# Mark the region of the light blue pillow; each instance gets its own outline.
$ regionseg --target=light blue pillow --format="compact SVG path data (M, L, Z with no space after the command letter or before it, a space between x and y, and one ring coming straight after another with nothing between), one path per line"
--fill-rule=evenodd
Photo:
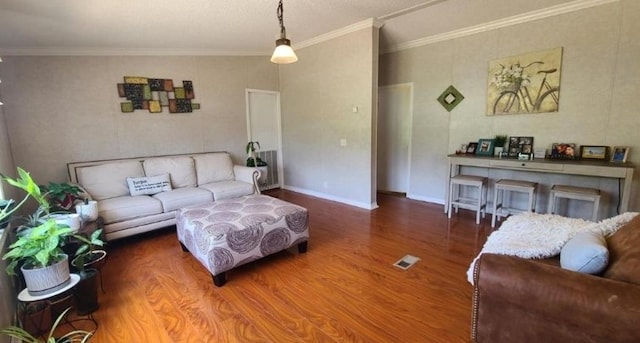
M597 274L601 272L607 267L609 255L605 239L602 234L591 232L586 232L578 234L568 241L563 247L560 254L560 263L562 268L588 274Z

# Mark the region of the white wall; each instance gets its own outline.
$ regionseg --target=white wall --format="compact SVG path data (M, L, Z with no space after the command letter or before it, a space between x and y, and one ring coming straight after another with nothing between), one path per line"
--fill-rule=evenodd
M15 165L28 169L39 183L66 181L66 162L223 150L233 153L236 162L244 163L246 132L245 88L278 90L277 66L269 62L268 56L248 57L171 56L165 57L121 56L42 56L38 57L20 56L6 56L0 65L1 87L7 126ZM144 110L137 110L133 113L121 113L116 84L123 82L123 76L142 76L172 79L176 82L193 80L196 102L201 104L201 109L187 114L170 114L165 107L162 114L152 114Z
M377 103L375 91L377 87L377 28L370 27L304 48L296 51L300 60L294 64L280 66L280 87L282 103L282 114L284 177L285 187L298 191L367 208L375 207L375 188L374 183L375 163L373 143L375 114ZM347 146L340 146L341 138L346 140ZM356 113L352 112L354 107L358 108Z
M640 122L637 118L636 99L640 84L637 34L640 30L640 1L626 0L519 24L382 55L380 66L380 85L413 82L415 87L410 193L416 198L443 202L447 180L447 154L452 153L462 144L503 133L513 136L535 136L535 147L549 148L553 142L573 142L579 145L631 145L631 161L640 162L640 145L637 138ZM560 110L556 113L497 116L485 116L488 62L494 59L547 49L563 46ZM520 176L547 184L564 182L601 188L605 192L604 215L614 215L617 201L617 181L596 178L562 178L532 173ZM465 97L464 101L448 114L435 100L449 85L454 85ZM640 208L638 176L636 172L630 207L636 210ZM538 205L546 206L546 199L542 198ZM490 174L492 178L506 176ZM482 174L487 171L470 171ZM548 189L543 187L543 196Z

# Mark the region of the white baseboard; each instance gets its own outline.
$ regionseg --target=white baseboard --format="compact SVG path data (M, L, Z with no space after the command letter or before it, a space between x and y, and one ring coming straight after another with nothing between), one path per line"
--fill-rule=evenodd
M343 198L328 194L306 189L286 185L282 187L285 188L284 189L308 195L328 200L334 201L361 208L371 210L378 208L377 202L370 203L366 203L354 201L350 199Z
M414 194L407 193L407 198L416 200L423 201L436 204L445 205L445 200L443 199L431 197L427 197Z

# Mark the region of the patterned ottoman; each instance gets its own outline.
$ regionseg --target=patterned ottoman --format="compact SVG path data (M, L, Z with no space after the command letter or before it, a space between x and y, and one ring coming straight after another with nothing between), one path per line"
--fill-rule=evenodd
M305 208L266 195L250 195L237 198L225 199L213 202L185 207L177 211L177 235L183 250L191 252L213 276L214 284L220 288L226 281L225 272L239 266L259 259L263 257L286 249L297 244L299 253L306 253L309 235L308 228L308 214Z

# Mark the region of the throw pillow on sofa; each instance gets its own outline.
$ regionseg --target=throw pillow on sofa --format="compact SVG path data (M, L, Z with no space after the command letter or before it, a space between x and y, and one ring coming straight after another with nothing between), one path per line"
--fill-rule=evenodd
M158 175L149 177L127 177L127 181L129 190L131 196L144 195L151 195L166 191L172 190L171 186L170 177L168 173Z
M601 272L607 267L609 255L605 238L600 233L590 232L584 232L578 234L568 241L563 247L560 254L560 263L562 268L589 274L597 274Z

